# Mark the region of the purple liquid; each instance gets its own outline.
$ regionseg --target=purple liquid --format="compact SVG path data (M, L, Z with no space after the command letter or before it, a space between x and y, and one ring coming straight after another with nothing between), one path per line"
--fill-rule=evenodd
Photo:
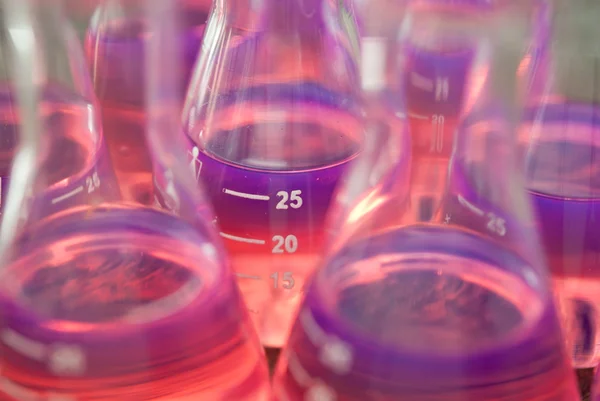
M94 84L97 95L103 103L139 109L144 108L145 96L145 79L146 74L145 57L147 31L144 20L134 19L117 19L104 25L92 26L87 34L85 47L87 58L93 73ZM180 14L184 17L182 21L180 44L183 54L180 88L182 100L185 93L203 37L206 21L208 16L207 11L192 8Z
M251 324L234 281L223 264L218 250L207 241L208 233L192 227L170 215L153 209L110 206L93 208L77 208L45 220L31 230L18 250L19 257L4 268L3 291L0 301L3 384L0 394L21 400L53 393L79 400L137 400L208 399L222 401L237 400L268 401L268 375L260 345L250 329Z
M271 118L257 117L248 122L227 130L196 134L187 132L193 142L189 152L190 166L202 184L213 206L221 234L232 257L239 282L264 344L275 346L283 345L306 279L311 272L325 242L324 223L333 193L348 164L359 151L360 130L356 119L336 103L334 95L316 86L308 85L288 86L275 85L257 88L232 95L234 102L242 97L256 100L255 110L261 110L260 96L268 97L272 108ZM276 112L288 106L296 117L296 121L286 121ZM228 96L219 98L227 108Z
M403 45L404 66L401 78L406 94L406 107L409 121L412 129L413 145L413 154L420 155L450 157L454 134L462 110L471 108L471 104L478 96L487 75L485 64L478 65L475 58L476 48L472 38L464 37L441 37L430 32L426 17L422 24L418 23L419 15L425 13L444 13L456 15L464 14L462 18L468 19L477 14L484 15L496 12L495 8L502 8L501 1L496 4L487 0L426 0L413 2L416 21L410 36ZM537 94L545 83L546 50L549 20L549 7L545 0L539 0L536 5L533 35L519 67L519 73L529 95Z
M102 118L107 141L124 198L151 205L153 199L152 178L152 162L145 138L146 127L145 104L145 76L147 67L145 64L146 32L143 20L116 20L107 25L92 26L88 32L85 46L87 58L93 73L95 90L102 106ZM207 16L207 10L192 8L181 14L184 18L180 43L183 48L182 70L180 76L179 89L182 103L202 40Z
M92 105L59 86L49 86L44 92L42 102L44 111L43 120L46 130L42 145L47 147L43 160L39 160L39 171L35 191L34 203L30 208L32 220L77 205L117 199L119 194L118 189L114 184L114 178L102 133L98 128ZM2 118L0 126L0 209L6 199L11 170L14 153L18 144L20 128L13 92L5 91L0 92L0 114Z
M522 128L522 134L526 141L528 186L538 215L538 223L548 263L555 282L555 288L562 311L568 342L573 351L574 362L577 367L595 367L600 359L600 315L598 309L600 302L600 262L597 255L600 250L600 109L585 104L552 103L536 107L528 112L529 119Z
M568 359L562 350L562 337L549 294L536 286L540 281L523 279L527 275L537 276L536 271L515 256L475 235L455 230L429 226L414 226L403 230L393 229L362 242L349 244L326 265L310 286L275 378L274 391L277 400L298 401L321 395L321 400L354 401L369 399L403 401L489 401L501 399L511 400L570 401L577 399L577 392Z

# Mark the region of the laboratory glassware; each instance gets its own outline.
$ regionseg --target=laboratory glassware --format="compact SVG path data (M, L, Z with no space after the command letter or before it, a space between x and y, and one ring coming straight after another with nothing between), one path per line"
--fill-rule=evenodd
M179 156L184 147L183 136L172 135L180 129L180 103L178 87L178 27L168 1L147 1L149 43L146 63L148 123L146 135L158 184L173 207L169 210L124 200L88 202L39 219L37 199L46 195L40 189L51 177L49 169L39 168L50 155L45 150L57 140L53 136L41 135L49 126L43 115L47 106L42 102L43 85L56 79L48 66L61 63L53 49L44 47L44 39L61 30L39 29L39 22L52 22L55 29L63 28L57 12L58 2L3 1L5 11L1 38L11 50L6 64L12 65L19 112L23 117L19 126L22 140L12 169L20 169L19 180L12 180L0 237L0 351L2 367L0 398L22 400L162 400L269 401L270 384L263 352L219 239L206 213L197 209L206 205L187 165ZM105 177L93 174L84 190L101 194ZM62 168L70 167L72 159L60 158Z
M378 9L375 1L367 22L373 22L373 30L363 37L363 88L366 100L366 142L372 131L388 137L389 146L365 146L339 196L341 208L348 204L346 213L334 214L340 223L329 251L312 278L275 375L273 392L276 400L367 401L421 401L510 400L571 401L579 398L550 288L550 282L537 241L534 221L516 151L516 127L519 121L518 70L530 28L531 1L506 2L492 13L473 13L458 7L421 8L411 2ZM402 138L402 130L393 130L385 117L395 113L389 107L385 91L388 82L399 75L388 74L392 44L398 37L399 47L412 32L425 33L429 41L467 41L475 53L467 74L467 98L461 111L440 205L431 212L430 204L413 204L411 192L420 192L428 181L415 181L409 169L426 168L429 160L411 151L415 148ZM362 158L379 159L368 152L380 153L389 160L386 169L372 162L356 168ZM354 191L355 182L378 176L379 183L362 185L366 191ZM421 28L417 32L407 28L407 23ZM392 160L390 148L400 146ZM435 162L430 170L435 173L439 167ZM379 57L367 57L365 50Z
M358 77L356 69L357 46L350 39L353 19L342 20L344 3L320 0L216 0L206 28L206 34L186 100L182 120L189 142L190 165L214 206L218 227L232 258L238 281L264 344L277 347L282 345L300 300L305 280L311 271L324 243L324 220L334 189L347 166L360 150L361 142L360 106L356 96Z
M95 90L102 109L102 120L116 173L124 196L134 200L149 203L154 201L153 192L151 158L144 140L144 133L147 123L144 105L145 94L144 57L149 38L144 14L141 7L143 0L105 0L96 2L96 8L86 35L85 43L86 55L92 74ZM183 49L181 66L182 70L178 84L182 103L200 47L212 0L174 0L183 17L179 40Z
M520 143L527 166L527 184L538 215L539 228L550 270L553 276L558 305L562 315L568 344L573 353L574 366L581 368L597 366L600 356L600 262L597 257L600 246L600 159L597 152L600 148L600 89L596 86L599 75L600 46L596 43L600 33L595 19L600 18L600 7L594 2L574 1L567 7L557 2L555 14L547 86L541 96L532 96L529 100L520 133Z
M429 194L420 193L418 201L428 205L426 209L433 210L440 201L433 195L442 193L445 180L444 168L451 153L454 134L462 105L466 98L465 87L468 69L475 54L472 44L462 41L454 41L449 39L432 42L427 37L426 27L418 26L407 20L403 29L410 30L411 35L405 35L404 40L398 51L403 67L398 71L400 83L404 88L404 111L412 128L413 152L420 157L429 157L427 176L413 179L427 181ZM531 94L539 92L543 86L546 66L548 36L551 20L551 8L547 0L539 0L534 3L531 15L532 31L528 38L519 69L523 90ZM479 13L493 13L495 9L503 7L503 1L474 0L409 0L412 7L427 9L433 7L449 7L464 10L475 15ZM361 15L368 16L372 9L370 0L353 0L353 9L360 28L365 24L361 20ZM431 184L432 179L438 181L438 187ZM439 164L437 171L432 167L434 162ZM424 173L420 170L414 174Z
M51 147L43 150L49 155L40 167L46 171L47 180L43 195L37 201L43 203L43 210L47 215L78 203L86 203L99 195L86 190L91 176L112 176L112 171L102 132L92 88L85 79L87 72L80 43L67 20L65 26L52 36L44 38L46 45L62 57L61 62L48 66L53 77L41 90L41 103L43 107L43 118L47 127L45 135L52 137ZM21 117L17 111L14 88L10 81L7 68L3 65L0 69L0 153L0 213L3 209L10 185L11 174L20 175L20 170L15 170L11 173L11 167L18 143ZM118 188L107 183L102 189L102 196L118 198ZM6 57L7 48L3 45L0 57Z
M417 149L430 153L448 156L447 150L451 149L453 135L465 95L465 81L471 60L475 53L468 43L458 43L450 41L440 41L434 48L426 37L415 32L404 44L402 53L406 64L402 71L402 78L406 92L406 106L408 118L415 131L424 133L414 138L418 140L413 144ZM546 50L551 18L551 8L548 0L538 0L532 16L533 31L527 39L527 48L523 55L520 68L526 90L530 92L539 91L546 65ZM412 0L416 7L433 7L447 4L452 7L468 9L471 13L488 13L503 6L503 1L475 0L454 1L450 0ZM418 30L419 26L410 28Z

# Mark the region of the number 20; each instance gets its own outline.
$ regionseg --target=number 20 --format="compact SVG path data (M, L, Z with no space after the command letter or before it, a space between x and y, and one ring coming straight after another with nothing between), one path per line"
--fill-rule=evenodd
M283 236L279 235L275 235L272 239L275 243L271 253L277 254L275 253L284 253L284 248L286 253L295 253L298 247L298 238L294 235L289 235L284 238Z
M283 198L277 203L276 209L281 209L286 210L290 206L294 209L298 209L302 206L303 202L301 197L302 191L300 190L294 190L289 193L285 191L278 191L277 196ZM290 201L288 206L288 200Z

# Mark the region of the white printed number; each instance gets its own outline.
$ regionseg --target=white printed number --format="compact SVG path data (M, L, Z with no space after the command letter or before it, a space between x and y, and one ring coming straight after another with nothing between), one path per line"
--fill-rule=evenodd
M282 275L281 279L282 287L285 289L291 289L295 286L295 281L293 277L292 276L292 272L284 272ZM280 273L276 272L269 276L272 278L274 282L274 288L278 288L279 282L279 274Z
M488 220L487 229L499 235L500 236L504 236L506 233L506 223L504 219L495 215L494 213L489 213L487 214Z
M90 193L94 192L100 185L100 180L99 176L97 172L94 172L92 175L86 178L86 182L87 192Z
M275 235L272 239L275 243L275 244L271 252L275 254L280 254L285 252L288 253L293 253L297 251L298 245L298 241L296 235L289 235L284 238L283 236L279 235Z
M439 77L436 79L435 92L435 100L439 102L440 101L445 101L448 99L449 89L449 79L446 77Z
M432 123L431 142L429 152L441 153L443 149L444 129L445 121L445 117L442 115L432 115Z
M300 190L294 190L289 193L286 191L278 191L277 196L281 198L276 207L276 209L280 209L287 210L290 206L294 209L298 209L303 205L303 201L301 197L302 191Z

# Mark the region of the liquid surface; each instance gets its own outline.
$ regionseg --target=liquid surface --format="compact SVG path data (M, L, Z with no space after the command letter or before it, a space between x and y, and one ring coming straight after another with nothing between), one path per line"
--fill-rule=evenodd
M74 205L99 199L110 200L118 196L118 191L113 184L112 171L93 105L58 86L48 86L44 91L42 101L44 131L43 150L38 161L39 170L36 181L36 203L34 207L36 215L45 215ZM20 129L16 100L11 92L2 89L0 96L0 209L6 199L13 158L19 141Z
M202 233L169 215L152 209L104 206L94 209L76 209L69 213L62 213L36 227L19 248L21 256L7 268L1 297L3 382L0 393L18 400L54 394L70 400L231 400L267 400L268 390L267 372L259 342L248 331L250 323L234 282L228 275L216 250ZM167 234L163 227L171 227Z
M254 110L248 104L221 111L223 130L212 131L196 126L187 134L191 140L189 153L191 169L202 183L215 211L220 233L232 258L242 291L260 334L263 344L276 347L282 346L294 316L305 280L312 271L325 241L324 225L327 211L334 191L348 164L360 150L360 132L357 120L338 103L339 99L333 94L313 85L292 87L275 86L250 90L247 94L273 94L271 108L262 108L259 96ZM291 93L305 97L276 98ZM250 116L244 114L243 110L253 110Z
M568 359L562 350L560 327L548 298L538 292L536 279L527 282L522 278L537 273L516 257L476 236L449 229L419 226L402 230L392 230L360 243L350 244L325 266L308 292L277 373L274 390L277 400L358 400L439 401L457 400L563 401L578 399Z
M397 272L388 274L386 280L356 285L345 290L339 295L338 305L340 316L362 328L367 328L369 336L379 341L401 345L410 342L415 346L422 347L455 348L457 343L462 347L477 346L481 340L500 339L522 324L523 318L521 312L508 300L489 289L468 281L458 276L446 274L436 269L440 263L436 260L416 260L403 263L419 265L419 269ZM383 321L402 322L403 330L381 323ZM466 264L466 261L459 259L452 261L448 257L447 264ZM382 262L381 264L391 268L394 262ZM369 261L365 264L365 268L373 266L376 262ZM489 267L479 265L475 267L484 269ZM385 255L382 260L388 259L390 255ZM378 298L385 298L378 302L374 302Z
M537 214L539 229L551 272L555 280L558 303L561 307L569 344L573 348L575 365L579 367L593 367L600 361L600 316L598 312L600 284L600 264L597 259L600 248L600 130L600 110L583 104L552 103L530 110L539 114L534 124L527 124L522 129L522 144L527 163L528 184Z

